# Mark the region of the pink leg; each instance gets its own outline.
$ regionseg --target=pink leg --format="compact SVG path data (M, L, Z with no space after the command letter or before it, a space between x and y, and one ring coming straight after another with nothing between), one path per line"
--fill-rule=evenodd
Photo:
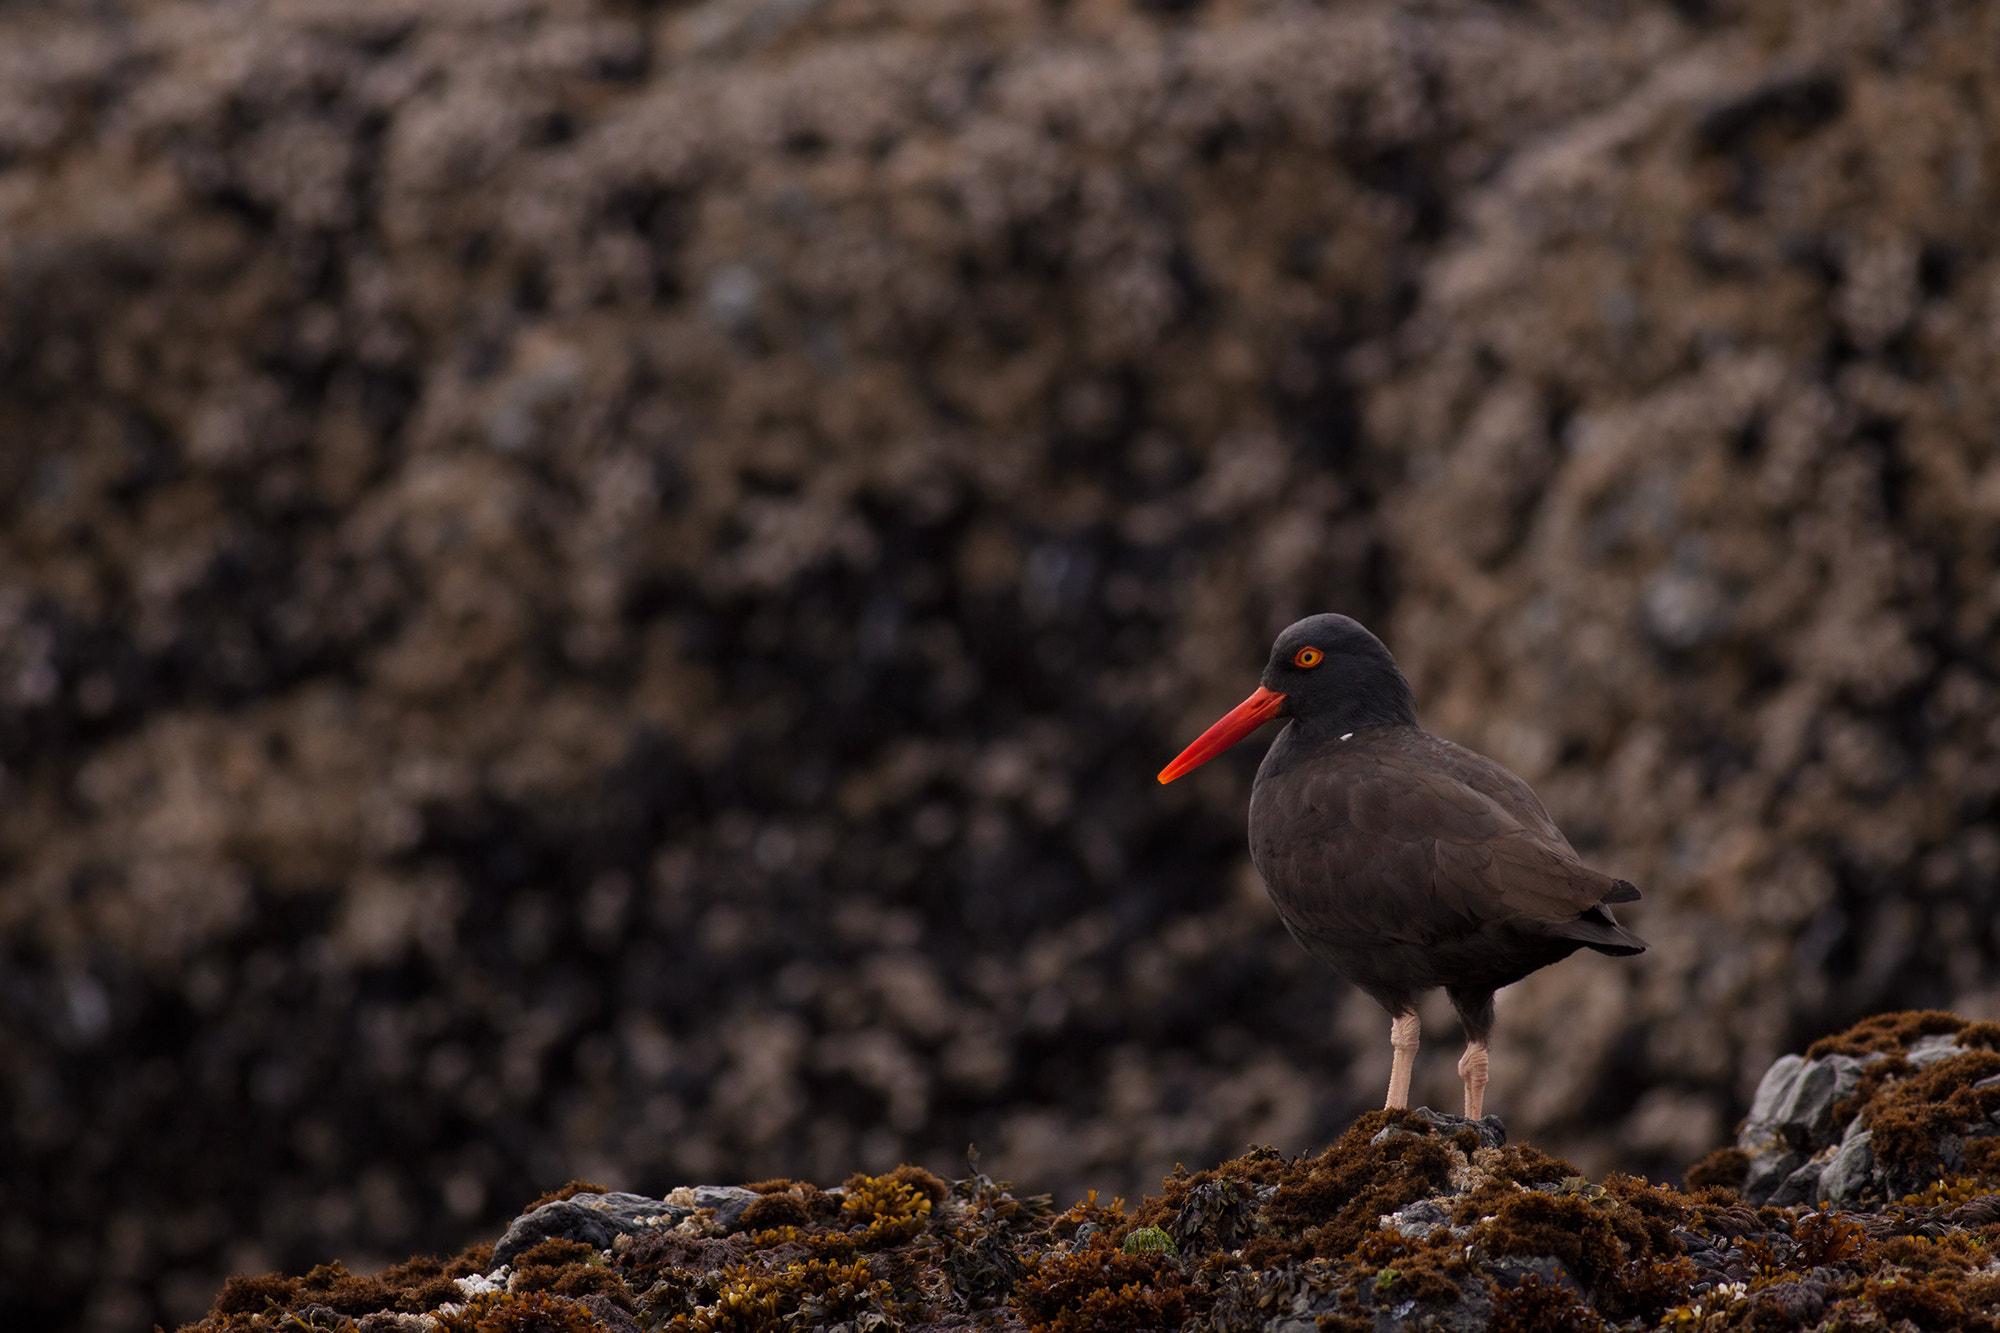
M1486 1042L1478 1040L1470 1040L1459 1063L1458 1070L1464 1085L1464 1113L1467 1118L1478 1120L1482 1116L1484 1091L1488 1080L1488 1055Z
M1386 1105L1388 1109L1406 1108L1414 1060L1420 1042L1421 1022L1415 1011L1394 1017L1391 1024L1392 1072Z

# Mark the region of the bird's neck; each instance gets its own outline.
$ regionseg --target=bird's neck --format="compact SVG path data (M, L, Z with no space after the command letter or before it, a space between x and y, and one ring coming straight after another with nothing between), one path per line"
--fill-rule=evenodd
M1413 712L1394 718L1385 718L1378 714L1343 715L1324 713L1291 718L1272 744L1260 766L1258 778L1260 782L1298 768L1312 765L1325 752L1352 738L1354 734L1368 728L1398 726L1417 727Z
M1337 697L1316 699L1310 710L1291 717L1291 729L1298 741L1310 744L1331 739L1366 727L1383 726L1417 726L1413 691L1398 670L1388 674L1367 680L1343 690Z
M1414 718L1402 720L1388 720L1377 717L1354 719L1318 715L1310 718L1293 718L1279 737L1294 754L1302 757L1350 738L1356 733L1370 728L1394 726L1416 726Z

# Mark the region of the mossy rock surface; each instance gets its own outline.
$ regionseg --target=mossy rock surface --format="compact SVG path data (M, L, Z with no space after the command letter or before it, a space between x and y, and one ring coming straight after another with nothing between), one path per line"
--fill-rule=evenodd
M182 1333L283 1333L303 1329L453 1333L813 1330L1026 1329L1041 1333L1163 1329L1262 1330L1430 1328L1455 1333L1625 1329L1907 1328L1972 1333L2000 1328L2000 1155L1966 1147L1967 1117L2000 1110L1990 1027L1931 1013L1876 1019L1814 1045L1810 1058L1871 1056L1839 1110L1883 1137L1881 1182L1930 1173L1905 1195L1870 1194L1852 1209L1758 1205L1716 1178L1743 1174L1754 1152L1724 1148L1693 1170L1684 1189L1614 1172L1597 1182L1531 1145L1496 1143L1500 1132L1422 1110L1369 1112L1324 1151L1289 1158L1264 1147L1200 1172L1178 1171L1133 1211L1091 1196L1064 1211L976 1172L952 1183L912 1166L826 1188L781 1179L747 1186L753 1206L686 1206L692 1198L732 1200L736 1191L679 1191L605 1247L553 1233L496 1267L490 1245L449 1260L417 1259L367 1278L330 1264L305 1275L232 1278L207 1318ZM576 1183L524 1209L524 1216L568 1217L551 1206L603 1191ZM1757 1151L1797 1151L1780 1134Z

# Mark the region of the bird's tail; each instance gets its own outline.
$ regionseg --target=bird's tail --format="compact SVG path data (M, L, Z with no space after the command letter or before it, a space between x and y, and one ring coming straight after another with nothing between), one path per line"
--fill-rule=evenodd
M1618 925L1606 907L1600 904L1583 912L1561 932L1565 937L1579 941L1595 951L1614 956L1627 956L1641 953L1648 947L1647 942Z

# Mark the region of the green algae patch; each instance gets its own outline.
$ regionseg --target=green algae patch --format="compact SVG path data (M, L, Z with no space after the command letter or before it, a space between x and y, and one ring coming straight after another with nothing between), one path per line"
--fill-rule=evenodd
M1179 1250L1171 1236L1158 1227L1145 1227L1134 1231L1125 1236L1120 1248L1124 1254L1162 1254L1170 1258L1179 1259Z

